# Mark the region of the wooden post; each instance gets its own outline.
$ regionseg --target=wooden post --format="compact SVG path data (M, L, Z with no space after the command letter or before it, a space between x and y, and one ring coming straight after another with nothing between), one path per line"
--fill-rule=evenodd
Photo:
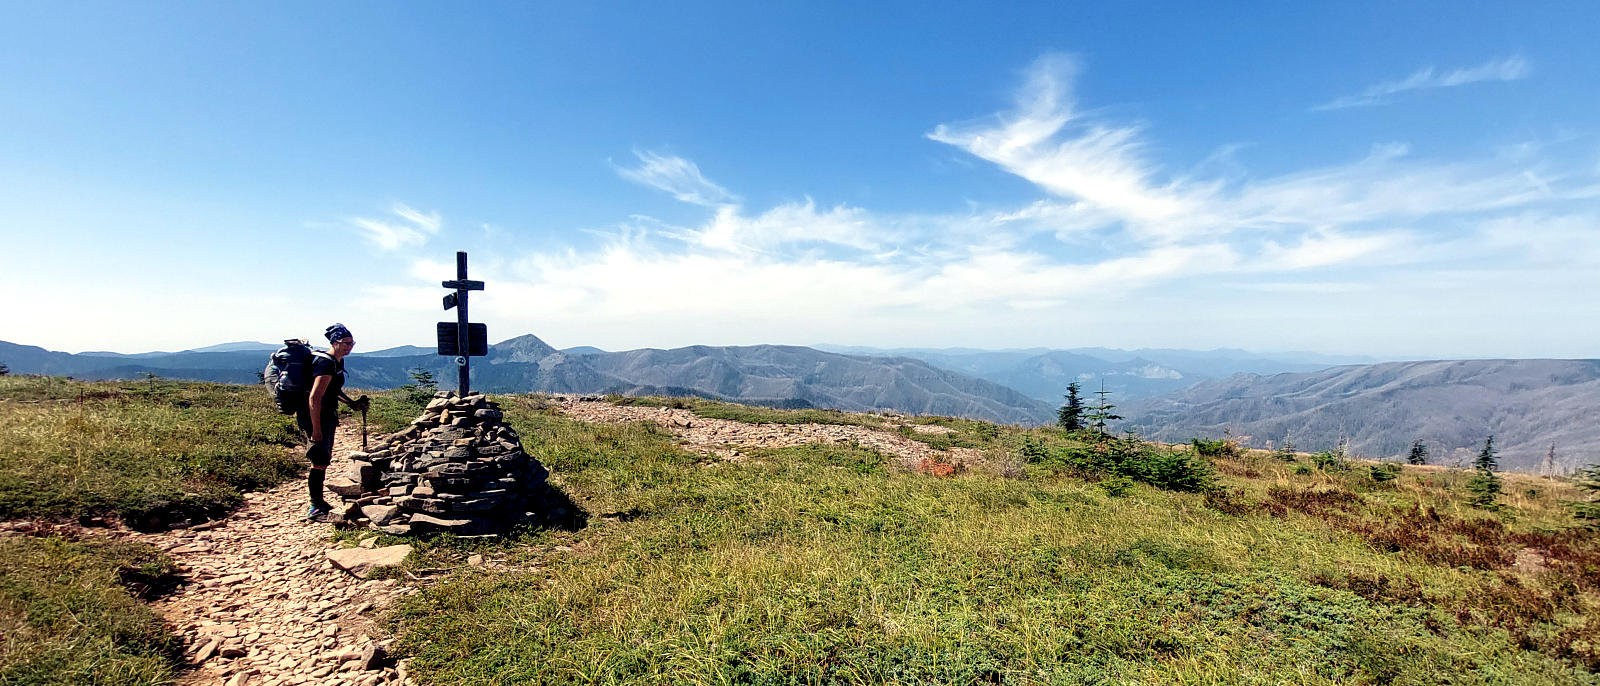
M459 358L462 362L458 371L458 385L459 395L463 397L468 394L470 385L470 367L468 317L468 290L462 288L457 291L458 300L457 339L460 349ZM467 265L467 253L459 250L456 255L457 269L456 277L459 282L466 282L468 278Z

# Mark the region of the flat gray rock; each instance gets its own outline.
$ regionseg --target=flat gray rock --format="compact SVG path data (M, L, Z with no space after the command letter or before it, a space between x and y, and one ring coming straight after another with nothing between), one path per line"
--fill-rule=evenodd
M353 548L330 550L326 553L328 559L337 567L359 578L366 578L375 569L398 565L409 555L413 548L409 545L396 545L373 549Z

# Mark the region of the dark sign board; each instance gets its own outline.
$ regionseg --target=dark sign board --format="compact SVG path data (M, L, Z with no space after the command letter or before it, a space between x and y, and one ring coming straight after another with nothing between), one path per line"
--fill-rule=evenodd
M485 356L487 352L487 336L486 325L481 323L471 323L467 324L468 334L468 343L464 350L458 339L458 322L437 322L437 329L438 355L454 356Z

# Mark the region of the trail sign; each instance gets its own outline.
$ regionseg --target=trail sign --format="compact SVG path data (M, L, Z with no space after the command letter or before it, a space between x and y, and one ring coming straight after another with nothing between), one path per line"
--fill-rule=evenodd
M469 340L466 346L462 346L458 337L458 322L438 322L436 328L438 345L437 354L444 356L485 356L487 352L487 338L486 325L479 323L468 323Z
M484 282L469 280L467 276L467 252L458 251L456 276L454 280L442 281L442 287L456 291L443 297L443 306L445 310L456 308L458 316L456 322L438 322L436 329L439 355L455 356L458 367L458 389L461 396L467 395L470 387L470 357L487 355L487 333L485 324L468 322L468 295L470 291L484 290Z

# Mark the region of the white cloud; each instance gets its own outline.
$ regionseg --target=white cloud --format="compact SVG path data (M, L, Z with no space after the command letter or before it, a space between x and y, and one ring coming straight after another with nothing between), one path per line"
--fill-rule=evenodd
M738 197L706 178L695 164L681 157L662 155L647 151L634 151L641 165L631 168L617 167L618 174L626 179L667 192L682 202L705 206L715 206L738 202Z
M805 202L784 204L752 217L746 217L738 206L725 205L718 208L713 219L703 227L685 232L687 238L700 246L733 252L754 252L769 251L781 246L808 243L824 243L864 250L876 249L884 238L880 227L871 226L862 209L842 206L819 212L809 197Z
M1019 93L1016 110L998 116L998 124L962 127L940 125L927 135L930 139L957 146L1057 195L1078 198L1091 205L1139 222L1160 222L1185 212L1188 204L1177 188L1156 186L1150 179L1156 169L1143 158L1138 126L1112 126L1086 122L1074 113L1070 87L1078 64L1067 56L1051 55L1037 61L1030 70L1025 87ZM1059 135L1065 131L1073 135L1064 138Z
M1403 322L1418 301L1392 297L1395 288L1493 300L1476 285L1442 287L1428 276L1484 267L1507 255L1541 264L1540 280L1576 287L1597 281L1587 266L1600 262L1600 232L1591 213L1566 211L1597 196L1595 173L1540 159L1536 152L1465 161L1417 158L1404 142L1379 142L1344 163L1254 178L1230 147L1182 176L1165 177L1140 124L1102 120L1079 109L1072 90L1075 61L1049 55L1031 68L1012 109L969 124L936 126L929 135L1036 185L1042 196L1017 206L972 205L964 212L888 213L845 204L821 205L810 199L751 209L685 159L638 152L642 166L618 174L709 209L703 222L678 227L643 215L624 218L593 248L543 249L474 269L492 285L473 305L507 332L533 331L575 344L630 345L838 341L943 344L1062 344L1068 334L1086 344L1118 342L1074 333L1095 325L1168 338L1144 341L1194 346L1240 344L1227 338L1173 340L1173 323L1188 322L1226 335L1216 324L1233 316L1241 326L1275 317L1298 321L1295 297L1337 296L1341 313L1300 323L1312 346L1335 325L1365 316ZM396 308L431 302L422 292L374 288L371 296ZM417 278L434 281L449 265L417 261ZM1480 69L1438 76L1441 83L1468 82Z
M1333 110L1382 104L1388 102L1391 96L1410 91L1452 87L1487 81L1511 81L1525 78L1531 71L1531 64L1519 55L1489 61L1475 67L1455 69L1446 73L1438 73L1434 67L1425 67L1403 79L1375 84L1358 94L1345 96L1311 108L1315 111Z
M392 251L403 247L420 246L426 243L429 237L438 234L443 221L437 212L424 213L398 202L391 210L392 218L352 218L348 220L349 224L362 232L365 237L381 250Z

